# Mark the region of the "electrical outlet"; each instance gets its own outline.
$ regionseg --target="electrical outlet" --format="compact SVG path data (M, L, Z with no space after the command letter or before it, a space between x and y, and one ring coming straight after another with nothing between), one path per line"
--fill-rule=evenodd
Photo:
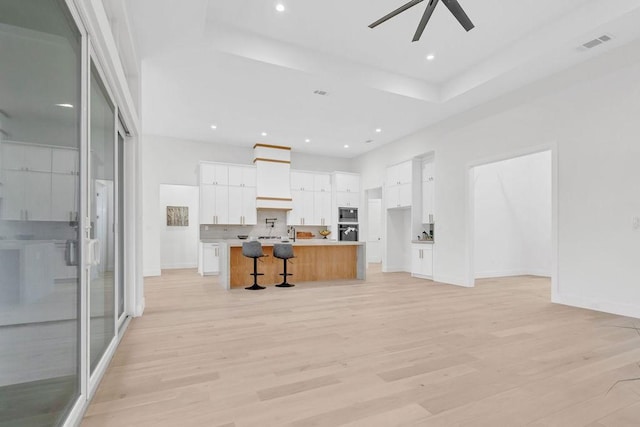
M640 229L640 217L636 217L638 216L634 217L633 216L632 223L632 228L635 232L636 231Z

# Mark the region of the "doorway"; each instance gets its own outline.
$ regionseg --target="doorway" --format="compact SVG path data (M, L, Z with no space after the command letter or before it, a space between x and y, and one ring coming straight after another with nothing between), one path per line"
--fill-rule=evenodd
M554 244L553 225L554 185L552 151L546 150L471 167L470 173L470 215L471 243L470 284L475 283L475 279L527 275L553 277Z

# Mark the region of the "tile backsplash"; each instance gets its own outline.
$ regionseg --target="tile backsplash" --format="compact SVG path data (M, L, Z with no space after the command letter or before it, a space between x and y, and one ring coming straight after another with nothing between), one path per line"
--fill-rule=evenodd
M261 210L257 212L257 225L200 225L200 239L235 239L239 235L247 235L251 237L270 236L287 236L289 228L286 223L286 212L281 210ZM316 238L322 238L317 234L321 230L327 228L322 226L296 226L296 231L309 231L316 235ZM271 220L275 219L273 228L266 220Z

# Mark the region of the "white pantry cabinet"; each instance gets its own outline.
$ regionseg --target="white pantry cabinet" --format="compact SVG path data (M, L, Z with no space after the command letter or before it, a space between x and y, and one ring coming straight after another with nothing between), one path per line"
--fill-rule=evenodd
M229 204L229 187L222 185L200 184L200 217L199 219L201 224L227 224L229 217L228 202Z
M214 164L200 163L200 184L217 185L228 185L229 181L229 171L227 165L219 164Z
M411 265L411 273L412 277L425 278L431 279L433 276L433 245L429 244L413 243L411 252L412 256Z
M256 191L256 187L245 187L229 186L228 219L228 224L239 225L253 225L257 224Z
M331 179L329 174L316 173L300 171L291 171L291 191L293 202L293 207L287 216L287 225L312 226L326 226L330 225L331 217Z
M434 222L434 206L435 194L434 165L433 160L423 163L422 168L422 217L421 219L423 224L429 224Z
M386 189L385 196L387 209L399 208L412 206L412 185L413 161L407 161L387 168L386 173Z

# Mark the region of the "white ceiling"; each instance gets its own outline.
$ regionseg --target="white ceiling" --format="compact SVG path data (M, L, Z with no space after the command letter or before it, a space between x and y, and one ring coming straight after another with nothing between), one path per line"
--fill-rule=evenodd
M142 125L144 133L249 146L259 142L292 146L296 151L342 157L354 157L537 80L640 38L640 0L620 0L605 2L597 0L482 0L458 0L477 27L466 33L443 4L438 6L419 43L410 42L426 5L422 3L373 30L366 25L403 4L405 0L281 0L287 9L281 14L274 9L277 0L138 0L124 3L142 67ZM583 43L605 34L613 35L614 40L588 51L577 48ZM314 95L314 90L326 90L327 96ZM426 54L435 54L435 61L426 61Z

